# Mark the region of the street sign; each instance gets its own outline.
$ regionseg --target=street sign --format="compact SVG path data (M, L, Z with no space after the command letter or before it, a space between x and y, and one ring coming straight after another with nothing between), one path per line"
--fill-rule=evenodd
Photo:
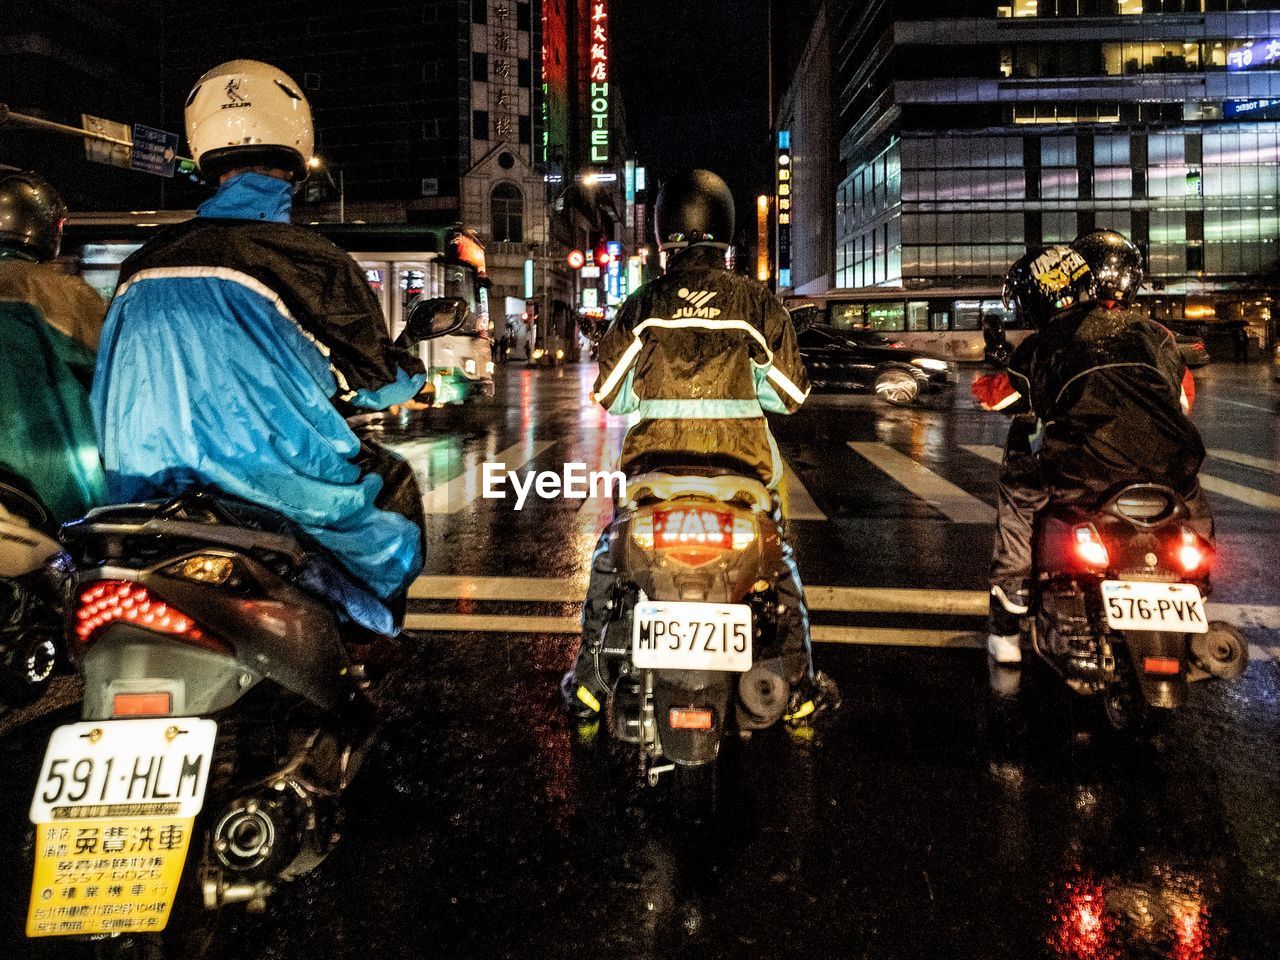
M130 147L123 143L113 143L88 138L84 139L86 160L128 169L132 167L132 153ZM82 126L86 131L126 142L132 141L132 134L129 125L85 114L81 114Z
M176 163L179 139L177 134L135 123L133 127L133 144L132 169L167 177L173 177Z
M599 279L601 275L600 267L593 264L583 265L580 269L580 274L583 279Z

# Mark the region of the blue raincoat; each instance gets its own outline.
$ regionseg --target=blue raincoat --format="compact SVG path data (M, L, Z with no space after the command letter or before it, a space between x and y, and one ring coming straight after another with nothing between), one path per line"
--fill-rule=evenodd
M358 266L341 250L309 231L288 224L291 185L255 172L229 179L193 220L166 231L127 260L103 330L91 400L111 501L146 500L209 487L274 510L295 523L384 599L401 591L422 568L422 531L405 516L379 508L384 480L356 463L362 445L334 404L335 396L365 409L380 409L409 400L426 380L417 358L390 345L381 312Z

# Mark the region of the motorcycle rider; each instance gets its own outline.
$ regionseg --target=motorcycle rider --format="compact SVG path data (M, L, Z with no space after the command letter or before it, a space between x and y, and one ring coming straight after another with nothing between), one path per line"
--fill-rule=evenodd
M632 476L690 462L757 477L773 490L782 477L782 462L763 413L792 414L808 396L809 388L790 315L762 284L726 269L726 254L734 229L734 199L723 179L708 170L693 170L670 179L659 191L655 216L660 248L669 256L665 273L627 298L599 345L599 373L592 396L612 414L639 413L623 442L619 470ZM615 569L611 533L606 529L594 552L579 655L560 685L566 710L582 721L599 713L611 685L595 664ZM836 695L828 678L814 671L803 591L789 545L783 544L788 573L778 582L779 632L796 665L791 680L795 692L786 717L796 723L835 705Z
M50 182L34 172L0 171L0 345L0 411L6 427L0 438L0 466L10 486L29 486L20 502L43 502L52 517L28 518L42 528L79 517L105 498L105 482L98 457L88 395L106 305L98 294L80 278L61 271L51 263L58 255L68 207Z
M113 502L173 496L194 488L211 488L279 513L328 550L344 568L394 608L423 564L421 501L410 469L400 458L358 440L335 403L379 411L413 398L426 380L418 357L391 345L380 308L357 264L339 248L307 229L289 224L293 190L306 174L315 141L310 108L299 86L287 74L261 61L235 60L216 66L197 81L186 101L185 124L193 158L218 192L199 207L195 218L164 231L127 259L107 317L91 399ZM347 613L380 633L394 633L390 611L348 608ZM314 586L317 592L343 595L332 583Z
M1020 620L1028 611L1035 514L1051 503L1097 504L1119 487L1150 481L1168 485L1187 500L1193 530L1211 540L1213 519L1196 477L1206 451L1188 415L1195 390L1172 333L1132 305L1144 277L1142 253L1120 233L1102 229L1082 235L1068 247L1056 247L1019 259L1006 276L1006 304L1016 299L1020 315L1037 329L1012 355L1007 373L975 382L974 393L985 408L1014 410L1022 403L1031 413L1036 432L1012 430L999 483L997 526L991 576L988 652L998 664L1020 663Z

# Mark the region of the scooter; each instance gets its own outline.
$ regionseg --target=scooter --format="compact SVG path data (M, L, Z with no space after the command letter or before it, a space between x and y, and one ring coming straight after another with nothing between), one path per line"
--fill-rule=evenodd
M617 738L638 748L640 777L651 787L665 774L693 781L714 770L724 737L769 728L783 718L791 693L791 677L799 678L804 666L798 656L784 658L777 629L777 583L784 573L781 532L770 493L759 481L727 473L708 477L703 469L646 474L633 479L611 528L617 569L605 627L593 651L601 678L610 678L612 731Z
M1187 504L1176 492L1159 484L1138 484L1120 489L1095 511L1066 506L1050 507L1038 520L1029 626L1033 648L1076 693L1100 696L1108 720L1119 732L1147 731L1186 702L1189 683L1212 678L1230 680L1241 676L1248 664L1248 644L1238 630L1227 623L1208 621L1205 605L1214 557L1213 546L1191 528Z
M66 663L63 635L63 607L70 574L70 563L57 539L57 522L28 484L17 477L0 470L0 711L32 702L44 692L59 666Z
M248 503L209 492L192 492L167 501L100 508L62 530L76 569L68 616L71 650L86 682L80 722L55 729L49 741L29 815L36 828L35 865L26 930L28 937L67 936L97 938L127 954L141 941L149 952L188 955L184 937L211 924L212 911L236 903L258 911L281 885L315 870L339 841L343 796L374 742L379 715L364 666L351 651L377 642L377 635L361 627L379 614L390 632L394 618L381 602L282 517ZM405 327L409 341L448 335L465 321L465 303L453 298L416 304ZM162 939L176 905L183 917Z

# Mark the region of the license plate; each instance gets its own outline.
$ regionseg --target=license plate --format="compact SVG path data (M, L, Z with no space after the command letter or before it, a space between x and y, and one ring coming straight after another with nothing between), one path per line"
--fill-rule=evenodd
M632 664L641 669L699 670L733 672L746 672L752 667L752 627L751 608L745 605L686 602L641 601L633 611Z
M50 739L29 815L37 831L34 872L26 930L28 937L160 931L167 924L193 831L194 821L203 804L217 728L213 720L186 718L81 722L56 729Z
M1191 584L1183 584L1109 580L1102 583L1102 592L1107 623L1113 629L1120 630L1207 633L1208 626L1204 603L1198 588Z

